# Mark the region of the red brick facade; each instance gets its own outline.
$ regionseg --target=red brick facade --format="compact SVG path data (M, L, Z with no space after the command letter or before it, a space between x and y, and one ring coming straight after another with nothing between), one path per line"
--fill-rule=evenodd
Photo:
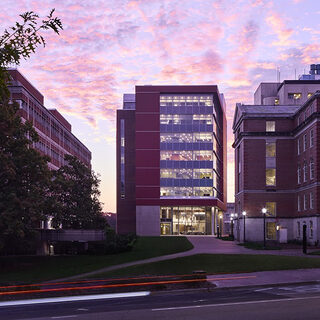
M294 107L286 115L281 108L269 111L267 106L261 106L261 112L254 111L250 113L250 105L245 111L240 109L245 107L238 104L234 124L235 141L233 145L235 149L235 210L238 214L245 210L248 217L261 217L261 209L266 206L266 202L276 202L276 218L288 218L309 216L318 213L320 208L319 187L320 168L319 164L320 149L319 145L320 137L320 118L318 113L320 109L320 95L318 92L301 107ZM276 186L266 186L266 141L274 141L276 145L275 167L276 171ZM266 121L275 121L275 132L266 132ZM314 175L310 175L310 163L313 159ZM298 184L298 170L299 166L301 174L300 182ZM298 139L301 151L298 154ZM298 208L298 196L300 200L300 208ZM313 196L313 205L309 202ZM304 176L304 165L307 171ZM313 136L311 139L311 131Z
M49 169L57 169L64 164L64 154L70 154L76 157L89 167L91 167L91 153L84 144L83 144L71 133L71 124L55 109L49 110L44 107L44 97L17 69L9 70L11 81L9 88L12 100L16 100L20 106L19 113L23 121L29 120L33 125L39 136L39 141L32 146L42 154L49 156L51 160L49 164Z

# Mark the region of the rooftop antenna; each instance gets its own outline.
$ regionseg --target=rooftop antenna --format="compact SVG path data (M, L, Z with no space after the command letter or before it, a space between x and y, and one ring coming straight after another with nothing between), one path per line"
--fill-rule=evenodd
M277 67L277 82L280 83L280 67Z

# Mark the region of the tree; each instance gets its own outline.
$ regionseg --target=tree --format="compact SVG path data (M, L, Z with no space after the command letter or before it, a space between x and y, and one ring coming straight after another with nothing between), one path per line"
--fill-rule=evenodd
M0 38L0 95L8 95L7 84L9 80L6 70L7 67L13 65L19 65L22 58L26 59L29 58L32 53L35 53L36 48L40 45L45 46L45 40L41 33L41 31L52 29L55 33L59 34L59 31L63 29L62 23L60 19L53 16L55 9L52 9L47 17L39 23L39 16L32 11L21 14L22 22L16 22L14 26L10 27L9 29L5 29L3 34Z
M53 16L54 10L52 10L46 19L38 23L39 16L33 12L27 12L21 15L22 23L18 22L0 37L0 251L10 253L17 253L34 238L36 225L45 217L46 199L51 181L51 174L47 165L49 158L43 156L31 147L33 143L38 141L38 135L29 122L22 123L21 119L17 112L19 108L17 104L9 99L9 92L7 86L10 81L6 68L14 64L19 65L21 58L28 59L39 45L46 45L40 31L50 29L57 33L62 29L61 21Z
M20 117L17 113L18 105L3 101L0 111L0 251L9 252L5 248L17 249L21 245L25 245L24 240L32 240L35 234L34 230L40 220L44 219L44 212L46 195L51 181L51 174L48 168L47 163L50 159L41 155L37 151L30 147L32 143L38 141L38 136L30 123L23 124Z
M65 155L65 160L69 163L61 167L53 173L53 177L52 188L50 192L52 205L51 209L52 223L55 228L59 228L62 224L63 229L89 229L102 228L106 226L106 222L102 215L102 209L99 200L100 193L99 188L100 181L98 177L94 172L75 157L70 155Z

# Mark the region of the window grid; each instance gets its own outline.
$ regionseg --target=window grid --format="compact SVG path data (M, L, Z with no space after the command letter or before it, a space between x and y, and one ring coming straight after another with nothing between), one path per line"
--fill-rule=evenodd
M215 170L218 170L218 160L216 156L218 142L215 135L217 128L213 99L213 95L199 94L188 95L170 94L160 95L160 197L217 197L217 184L218 176Z

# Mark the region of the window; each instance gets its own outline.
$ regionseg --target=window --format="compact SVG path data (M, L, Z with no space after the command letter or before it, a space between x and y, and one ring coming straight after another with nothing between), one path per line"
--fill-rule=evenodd
M310 146L311 148L314 144L314 132L312 129L310 132Z
M269 186L275 186L276 184L276 169L266 169L266 185Z
M301 234L300 222L297 222L297 237L300 238Z
M275 121L266 121L266 132L275 132Z
M301 93L288 93L288 99L291 99L296 100L301 99L302 95Z
M306 162L304 162L303 171L304 182L308 181L307 180L307 166Z
M313 209L314 207L314 195L312 191L310 194L310 209Z
M309 222L309 226L310 234L309 234L311 239L312 237L313 239L313 221L310 220Z
M308 93L307 96L308 99L314 94L312 93Z
M266 202L266 205L267 213L272 216L276 216L276 202Z
M275 105L279 105L279 98L275 98Z
M314 179L314 162L312 158L310 160L310 179Z
M267 239L272 240L276 240L276 223L274 222L267 222L266 225L266 235Z
M301 211L301 205L300 201L300 197L298 194L297 203L297 207L298 211Z
M297 154L300 155L300 140L298 137L297 142Z
M297 171L297 181L299 185L301 182L301 169L299 164Z
M303 151L305 151L307 147L307 137L306 133L303 137Z
M276 155L276 143L268 143L267 141L266 146L266 157L275 157Z
M305 194L304 193L303 200L304 198L303 202L303 206L304 210L307 210L307 195Z

